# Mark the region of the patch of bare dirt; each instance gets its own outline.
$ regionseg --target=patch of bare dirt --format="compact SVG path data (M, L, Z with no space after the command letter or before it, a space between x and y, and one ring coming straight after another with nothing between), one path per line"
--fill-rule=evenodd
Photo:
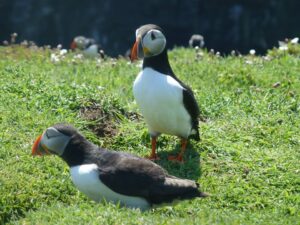
M90 121L90 123L87 127L93 131L98 137L111 137L115 136L118 132L117 126L116 125L117 121L115 121L111 114L108 113L103 110L102 109L100 105L94 104L92 106L84 107L83 106L80 110L80 116L85 119L89 121Z
M79 115L86 120L90 122L88 126L89 129L93 132L99 137L112 137L116 135L118 133L117 124L120 120L120 119L115 116L117 112L107 112L102 109L101 105L96 103L92 103L92 105L85 107L80 108ZM124 116L131 121L140 121L141 119L141 115L135 112L127 112L122 109L117 110L117 111L119 115L120 114Z

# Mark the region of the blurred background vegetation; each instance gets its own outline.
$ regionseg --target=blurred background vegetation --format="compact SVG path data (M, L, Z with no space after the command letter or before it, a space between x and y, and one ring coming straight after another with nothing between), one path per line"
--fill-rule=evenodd
M125 53L130 47L135 39L134 34L136 27L146 23L154 23L163 27L168 37L169 47L178 46L187 46L191 35L197 33L202 34L205 38L205 46L227 54L232 50L237 50L243 53L247 52L251 49L255 49L257 53L264 53L267 49L277 45L277 41L287 38L292 38L300 35L300 16L299 12L300 6L300 0L188 0L153 0L143 1L133 0L129 1L119 0L89 0L85 1L77 0L0 0L0 40L10 40L10 33L17 32L19 42L25 39L33 41L40 45L48 45L55 46L60 43L66 49L75 35L82 35L95 38L107 54L114 56Z

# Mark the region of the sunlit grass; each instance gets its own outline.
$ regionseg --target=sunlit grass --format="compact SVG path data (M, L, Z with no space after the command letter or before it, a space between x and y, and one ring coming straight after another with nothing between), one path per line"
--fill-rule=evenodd
M178 138L162 135L158 140L158 151L162 159L158 163L174 175L196 180L201 184L201 189L212 194L209 198L181 202L175 205L158 208L145 212L123 208L109 204L98 204L90 201L77 191L71 182L67 165L59 157L34 158L30 156L32 141L47 127L58 122L69 122L79 129L88 139L103 147L129 152L142 156L149 154L150 148L149 137L142 117L131 119L129 113L139 113L132 95L132 84L140 68L138 64L132 64L124 59L113 60L109 58L101 61L94 60L76 59L72 53L65 55L57 62L51 62L51 53L59 54L59 50L27 48L16 45L0 48L0 224L8 223L23 224L202 224L295 224L300 221L300 169L299 165L300 153L299 115L300 107L299 99L300 89L300 60L296 44L292 52L271 51L269 57L247 56L234 56L220 57L204 52L202 57L197 57L195 50L178 48L170 52L170 60L175 73L193 89L201 109L201 142L191 141L186 158L186 163L182 165L170 163L166 159L168 154L173 151L178 151ZM80 115L80 109L95 104L109 116L118 131L116 135L99 138L89 128L94 121L89 121ZM105 123L105 119L98 122Z

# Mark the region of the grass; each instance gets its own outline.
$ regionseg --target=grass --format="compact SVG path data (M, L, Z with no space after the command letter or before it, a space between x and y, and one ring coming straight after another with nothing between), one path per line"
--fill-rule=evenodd
M137 64L131 64L124 59L113 60L109 58L103 61L74 59L74 54L69 53L56 63L51 62L51 53L59 54L58 50L31 48L15 45L0 48L0 224L185 224L299 224L300 218L300 148L299 119L300 70L299 45L291 45L292 51L282 52L277 49L269 50L268 57L250 56L232 56L220 57L204 52L203 56L197 59L195 50L178 48L170 52L170 61L176 74L193 88L201 109L201 143L192 141L188 147L187 162L182 165L171 163L166 160L168 154L179 149L179 142L177 138L163 135L159 139L158 150L162 160L157 162L174 175L196 180L201 184L201 189L211 194L210 198L179 202L175 205L158 207L145 212L123 208L110 204L98 204L89 200L75 189L71 181L67 165L59 157L32 158L30 154L33 141L44 129L58 122L69 122L79 129L89 140L103 147L129 152L142 156L149 154L150 145L146 127L134 101L132 93L132 84L140 68Z

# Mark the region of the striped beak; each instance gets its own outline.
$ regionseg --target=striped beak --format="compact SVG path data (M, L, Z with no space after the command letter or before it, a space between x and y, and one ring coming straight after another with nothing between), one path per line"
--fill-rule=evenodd
M51 154L47 148L47 147L41 144L41 140L43 136L44 135L41 135L37 137L32 147L32 156L38 156L49 155Z
M70 46L71 49L74 50L77 48L77 43L76 45L75 41L72 41L71 45Z
M136 41L133 46L131 50L131 52L130 56L131 62L136 61L134 60L138 60L138 50L139 40L136 40Z
M136 60L144 58L144 50L142 46L141 39L141 37L137 37L136 41L133 46L131 50L131 52L130 56L131 62L135 61Z

